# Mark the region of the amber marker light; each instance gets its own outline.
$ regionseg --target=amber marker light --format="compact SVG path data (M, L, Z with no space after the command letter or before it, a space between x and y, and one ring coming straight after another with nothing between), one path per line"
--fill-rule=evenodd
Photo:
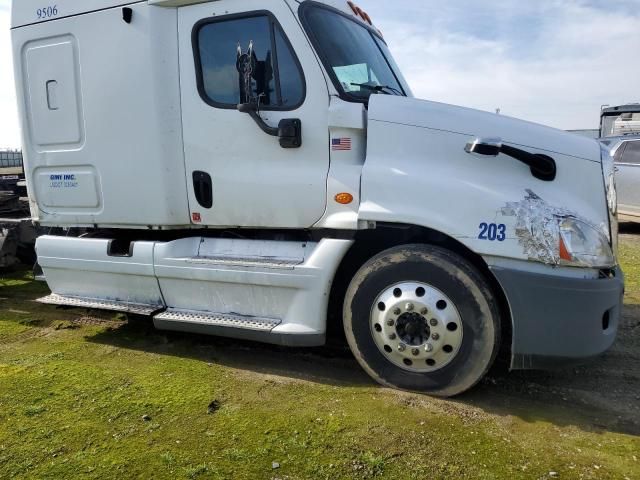
M573 258L571 254L566 246L565 242L561 235L560 234L559 243L559 254L561 259L567 261L571 261Z
M335 196L335 201L340 204L347 205L353 202L354 198L352 194L346 193L340 193Z

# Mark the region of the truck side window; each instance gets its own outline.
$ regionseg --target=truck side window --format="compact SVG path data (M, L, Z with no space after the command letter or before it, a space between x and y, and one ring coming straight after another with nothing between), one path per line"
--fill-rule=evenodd
M292 110L301 105L305 94L305 84L299 63L281 28L271 16L264 14L249 14L242 17L221 18L199 22L194 29L194 49L200 94L207 103L217 108L235 108L240 101L241 84L237 68L238 47L245 53L252 42L256 60L251 89L251 97L259 98L260 108L267 110Z
M297 61L288 45L281 28L277 27L275 30L275 44L278 57L278 70L281 92L281 100L283 106L292 106L301 104L304 96L304 84Z
M621 163L637 165L640 165L640 141L632 141L627 143L626 147L622 156L617 160Z
M621 163L621 159L623 154L626 147L626 144L623 143L618 147L616 152L614 156L614 161L617 163Z

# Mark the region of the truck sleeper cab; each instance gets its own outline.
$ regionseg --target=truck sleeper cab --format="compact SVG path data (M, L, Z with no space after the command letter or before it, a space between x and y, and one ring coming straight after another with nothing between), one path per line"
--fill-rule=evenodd
M512 118L414 98L382 36L364 11L349 1L243 0L58 1L54 10L32 0L12 4L12 39L31 213L36 224L66 229L65 235L43 235L37 242L38 260L52 293L41 302L122 311L151 316L157 328L242 338L285 345L312 346L324 344L331 317L340 320L353 355L374 380L388 386L443 396L457 395L475 385L489 369L501 347L509 353L513 369L526 369L599 355L615 340L622 300L623 275L616 262L615 182L612 155L595 141Z

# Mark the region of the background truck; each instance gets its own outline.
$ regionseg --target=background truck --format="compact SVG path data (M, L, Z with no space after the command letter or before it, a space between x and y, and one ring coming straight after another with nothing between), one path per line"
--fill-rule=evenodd
M633 135L637 136L640 135L640 103L629 104L603 108L601 112L600 121L600 138L631 136Z
M22 155L20 151L8 149L0 149L0 191L9 191L17 194L22 193L19 183L24 180L24 173Z
M21 263L33 263L35 259L35 248L36 231L31 221L26 193L22 155L18 150L1 149L0 154L0 269L12 268Z
M349 1L241 0L56 1L19 0L12 4L12 38L31 214L41 226L85 229L83 236L41 236L36 251L52 293L42 302L123 311L152 316L157 328L236 337L292 346L323 345L331 317L341 318L351 351L366 371L381 384L438 395L455 395L471 387L486 373L502 346L515 369L528 369L600 354L615 341L624 282L616 260L615 186L612 157L596 141L508 117L416 99L367 13Z

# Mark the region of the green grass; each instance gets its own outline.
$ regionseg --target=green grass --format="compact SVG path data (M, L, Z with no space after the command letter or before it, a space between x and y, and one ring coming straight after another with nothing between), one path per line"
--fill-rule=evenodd
M633 237L625 234L620 245L619 251L625 275L626 292L625 303L640 304L640 234Z
M640 439L619 427L601 428L588 417L589 408L546 402L520 395L507 397L495 386L484 386L454 402L380 388L369 381L348 355L288 350L239 342L157 332L140 320L128 324L105 313L103 324L81 318L88 311L63 310L31 302L47 288L21 272L0 280L0 478L111 478L206 479L527 478L560 478L611 479L640 478ZM628 301L640 301L640 243L625 243L621 250L628 281ZM209 414L207 407L216 399L220 408Z

